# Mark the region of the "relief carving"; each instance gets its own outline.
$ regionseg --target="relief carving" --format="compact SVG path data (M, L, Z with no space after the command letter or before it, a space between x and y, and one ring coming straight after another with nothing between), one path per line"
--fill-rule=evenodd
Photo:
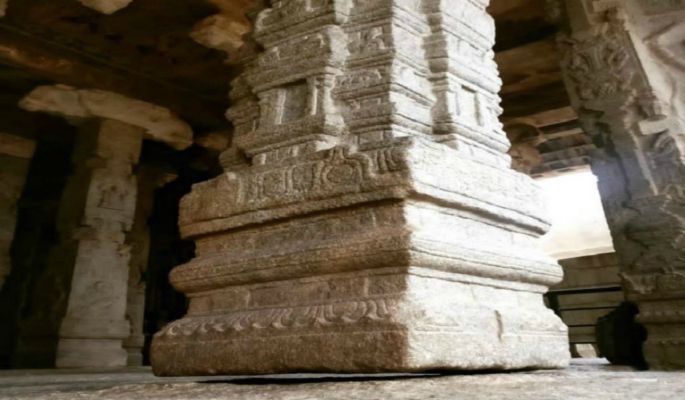
M204 335L215 333L221 334L232 331L237 332L248 330L261 330L265 329L290 330L297 328L351 324L357 324L364 320L375 321L388 321L391 317L391 310L396 302L396 299L385 299L381 298L323 305L294 308L285 308L262 311L258 310L241 312L215 317L196 317L188 321L179 321L169 324L157 335L161 337L192 336L200 333Z
M569 39L566 44L571 47L567 51L567 56L564 60L565 70L575 86L575 90L580 99L584 101L605 99L614 96L618 96L634 89L637 67L634 62L634 57L626 40L626 35L615 24L607 23L598 28L596 33L584 40Z
M362 56L386 50L388 47L385 29L381 26L375 26L360 31L354 32L350 35L350 41L348 46L351 54L355 56Z

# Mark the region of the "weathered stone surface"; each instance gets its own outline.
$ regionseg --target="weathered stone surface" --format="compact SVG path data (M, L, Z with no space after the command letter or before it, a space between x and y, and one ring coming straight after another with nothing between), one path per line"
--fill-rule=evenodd
M128 6L133 0L77 0L83 5L105 14L112 14Z
M0 132L0 154L20 158L28 159L32 158L35 151L36 144L35 141L13 135Z
M600 191L616 249L622 265L622 276L629 300L637 302L640 308L639 320L649 331L644 353L649 363L654 368L685 368L685 71L683 37L685 30L685 4L681 1L613 1L569 0L571 35L561 41L567 46L564 67L569 93L586 131L595 137L595 142L605 143L605 149L594 156L593 169L598 176Z
M163 375L316 371L365 372L446 369L503 369L565 367L569 358L566 327L541 301L546 288L562 279L559 265L540 251L537 238L548 229L537 188L530 178L510 170L509 145L499 121L499 81L493 53L494 23L485 10L488 1L398 0L371 2L332 1L324 2L281 1L254 15L255 31L244 52L244 73L233 83L231 118L236 129L232 146L221 159L227 171L216 179L197 185L181 203L181 234L196 241L196 259L172 271L171 283L191 298L188 316L165 327L153 340L152 359L155 373Z
M82 120L92 118L100 118L118 121L141 128L145 131L145 138L165 143L177 149L184 149L192 145L193 133L189 125L172 114L168 109L155 105L123 96L116 93L98 90L83 90L64 85L39 86L22 100L20 106L24 109L31 111L40 111L55 114L70 119Z
M0 397L21 400L71 400L76 398L86 400L150 400L154 399L233 400L325 400L406 400L429 399L452 400L499 400L504 398L518 400L538 399L553 400L601 399L612 400L671 400L680 398L685 389L685 375L681 372L637 372L628 368L611 366L600 360L574 361L569 369L550 371L522 372L501 374L435 375L390 374L374 375L340 375L302 374L279 376L242 377L230 376L191 378L155 378L145 369L114 371L0 371Z

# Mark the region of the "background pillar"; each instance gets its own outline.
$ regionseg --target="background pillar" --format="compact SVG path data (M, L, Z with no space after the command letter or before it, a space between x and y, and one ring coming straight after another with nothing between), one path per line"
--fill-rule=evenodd
M647 327L648 337L643 349L648 363L655 368L685 368L685 44L685 1L647 1L567 0L570 34L561 40L566 52L563 64L566 82L574 106L586 132L591 135L601 149L593 158L593 170L598 177L601 195L615 247L621 263L623 285L628 299L639 305L638 321Z
M23 99L19 106L30 111L40 111L58 115L81 127L74 150L74 171L63 194L58 223L60 242L53 255L54 262L74 264L65 316L60 327L56 361L57 367L117 367L127 365L128 354L123 347L123 341L131 336L131 324L126 318L131 254L131 246L126 240L135 219L138 186L133 169L138 162L144 138L159 141L180 149L188 147L192 142L192 132L188 126L163 108L113 93L96 90L79 90L66 85L38 87Z
M78 146L88 147L89 156L85 164L76 167L88 169L89 178L85 183L85 207L79 226L72 232L76 248L76 256L66 315L61 324L56 363L58 367L119 366L126 364L127 354L122 348L122 340L128 337L130 329L129 322L125 319L130 246L125 243L126 234L130 231L135 211L137 184L132 170L140 155L144 130L112 120L103 120L96 132L83 132L80 136Z

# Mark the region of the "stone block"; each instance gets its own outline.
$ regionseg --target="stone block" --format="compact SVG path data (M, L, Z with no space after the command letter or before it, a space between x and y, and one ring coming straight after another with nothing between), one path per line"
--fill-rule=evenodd
M533 184L526 178L508 170L499 170L449 156L457 151L430 142L400 140L387 154L392 170L378 169L376 150L351 154L331 149L327 158L316 153L314 170L329 171L308 184L309 190L294 191L294 174L278 174L288 181L249 188L256 181L250 171L229 181L225 175L199 186L183 200L182 233L197 238L197 258L171 272L172 284L191 298L189 315L163 329L154 339L152 351L154 371L160 375L267 373L298 371L372 372L444 369L506 369L563 367L568 361L567 329L541 301L546 287L561 279L560 267L535 247L535 239L519 230L497 228L487 221L534 199L503 195L496 206L465 196L488 187L476 184L486 179L516 185ZM521 212L511 212L508 220L532 230L543 229L544 223ZM459 174L460 167L471 170L469 179ZM438 191L436 182L454 182ZM425 162L436 157L444 161L442 165ZM254 173L264 177L272 175L268 169ZM497 254L492 251L493 241L499 244ZM271 198L268 191L280 188Z

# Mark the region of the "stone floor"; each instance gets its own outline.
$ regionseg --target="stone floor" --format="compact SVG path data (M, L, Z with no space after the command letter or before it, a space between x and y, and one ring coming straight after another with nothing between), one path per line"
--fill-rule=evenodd
M151 399L197 400L216 399L236 400L269 399L303 400L318 399L376 399L380 400L421 399L479 400L483 399L532 400L572 399L671 400L685 399L685 372L636 372L626 368L609 366L601 360L575 361L568 370L485 374L447 375L374 375L370 376L300 375L245 377L179 378L155 378L146 367L113 371L45 371L14 370L0 372L0 399L95 399L99 400L118 399L142 400Z

